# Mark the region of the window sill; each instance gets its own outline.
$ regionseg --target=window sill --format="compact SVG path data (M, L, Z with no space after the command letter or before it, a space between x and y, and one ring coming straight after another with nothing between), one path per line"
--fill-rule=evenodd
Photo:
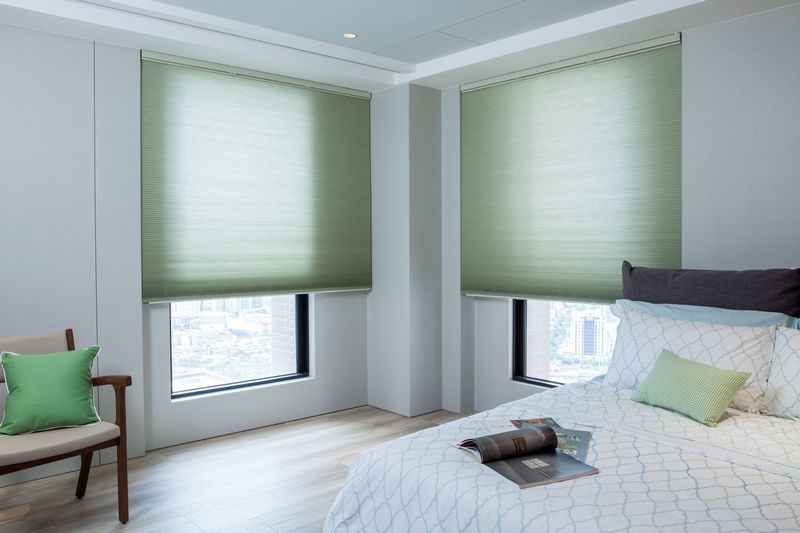
M522 376L515 376L511 379L514 381L537 386L545 388L554 388L562 385L562 383L555 382L538 378L534 378Z
M217 395L221 393L228 393L259 388L268 385L282 384L295 381L303 381L311 377L308 373L295 373L290 374L260 379L239 382L223 385L202 388L172 393L171 398L173 401L177 401Z

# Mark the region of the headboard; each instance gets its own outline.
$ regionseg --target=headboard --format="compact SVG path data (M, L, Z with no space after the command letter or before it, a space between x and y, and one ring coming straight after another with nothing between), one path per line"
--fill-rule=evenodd
M709 270L669 269L634 267L627 261L622 264L623 298L654 303L682 304L724 308L778 312L795 317L800 317L800 269L776 269L731 271Z

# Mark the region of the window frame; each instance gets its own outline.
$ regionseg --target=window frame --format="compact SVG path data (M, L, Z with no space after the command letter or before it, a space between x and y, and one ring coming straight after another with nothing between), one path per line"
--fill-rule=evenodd
M548 380L541 378L531 377L527 375L526 367L527 355L527 301L523 299L512 299L512 380L515 381L546 388L554 388L563 385L563 383Z
M204 395L217 392L228 391L306 378L310 376L310 354L309 323L310 319L309 294L295 294L296 339L296 362L297 372L275 376L234 382L229 384L217 385L176 392L173 389L172 338L172 304L169 305L170 371L170 394L172 400Z

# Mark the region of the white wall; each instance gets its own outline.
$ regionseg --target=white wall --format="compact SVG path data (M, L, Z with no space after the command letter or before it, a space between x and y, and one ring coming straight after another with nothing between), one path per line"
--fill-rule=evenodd
M99 373L108 375L121 374L131 375L133 384L126 392L129 455L138 457L145 452L144 416L144 386L141 299L141 276L139 183L140 103L139 50L96 43L95 48L95 190L97 305L97 337L103 351L99 361ZM113 389L105 387L100 390L100 413L103 418L113 421L115 414ZM115 461L115 449L101 451L103 462Z
M475 374L473 322L473 298L461 296L461 265L460 261L461 245L460 221L461 199L460 170L460 87L452 87L442 91L441 101L442 145L442 273L442 408L455 412L466 412L473 409L475 397L474 382Z
M310 340L310 376L306 378L173 400L171 394L169 304L148 304L144 308L147 388L146 433L148 450L199 439L225 434L359 406L366 404L366 296L360 292L311 295Z
M411 416L442 409L442 375L441 356L442 338L441 289L442 225L441 208L442 197L441 172L441 94L439 90L415 85L410 85L410 145L409 149L410 165L409 187L410 191L410 300L411 304L410 331L410 353L411 401L410 410Z
M371 103L373 288L368 297L368 404L409 416L441 409L441 207L440 94L438 90L415 86L404 85L373 94Z
M800 252L796 236L800 221L800 151L797 144L800 139L800 4L685 32L683 38L683 263L686 268L738 269L800 266ZM474 299L475 383L475 409L483 410L542 390L537 387L513 382L510 378L510 306L506 300ZM445 256L442 262L452 261L452 257Z
M542 388L511 380L512 371L511 354L511 303L509 299L489 298L474 298L475 348L475 409L479 411L485 410L509 401L525 397L543 390Z
M0 268L4 307L0 312L0 336L26 335L73 327L78 347L98 343L102 348L96 364L96 374L131 374L134 384L127 393L130 457L144 454L141 319L139 296L138 160L139 156L138 51L0 25L0 61L5 75L0 96L0 116L5 118L0 139L0 172L5 221L0 228L0 242L7 255ZM4 477L0 482L4 484L77 468L77 460L70 460ZM106 387L99 389L98 408L102 417L114 420L115 406L112 391ZM102 462L111 462L116 455L101 453Z
M0 284L3 304L0 308L0 337L31 334L73 327L78 346L97 342L96 313L94 185L93 43L0 25L0 61L3 76L0 85L0 177L0 197L2 201Z
M85 346L97 343L96 309L94 190L93 43L0 25L0 118L0 198L2 202L2 222L0 226L0 249L4 250L0 264L0 337L26 335L74 328L76 345ZM2 477L0 483L6 484L76 468L78 461L72 460Z
M410 351L410 276L408 263L410 255L409 199L410 147L408 106L410 90L408 84L373 94L371 101L371 169L372 233L372 290L367 298L368 376L368 404L406 415L410 413L409 385L410 369L408 358Z
M796 246L800 223L800 42L800 5L796 5L687 32L683 36L683 264L689 268L743 269L800 266L800 246Z
M408 363L410 348L411 311L408 306L408 296L411 290L411 277L408 271L408 259L410 252L409 198L411 193L408 183L410 164L408 156L410 119L408 113L409 85L402 86L373 94L370 104L370 124L372 171L372 290L367 298L367 352L369 356L367 380L369 404L407 415L411 409L407 391L411 370Z

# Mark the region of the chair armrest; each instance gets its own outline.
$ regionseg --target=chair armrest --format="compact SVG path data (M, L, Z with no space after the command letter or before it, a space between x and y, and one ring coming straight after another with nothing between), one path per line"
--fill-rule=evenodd
M107 376L98 376L92 378L92 385L95 386L111 385L116 389L131 386L132 382L131 376L123 375L109 375Z
M126 436L126 411L125 388L132 385L132 380L131 376L123 375L110 375L106 376L98 376L92 378L92 385L97 386L110 385L114 388L116 408L116 418L115 423L120 429L121 438L124 443Z

